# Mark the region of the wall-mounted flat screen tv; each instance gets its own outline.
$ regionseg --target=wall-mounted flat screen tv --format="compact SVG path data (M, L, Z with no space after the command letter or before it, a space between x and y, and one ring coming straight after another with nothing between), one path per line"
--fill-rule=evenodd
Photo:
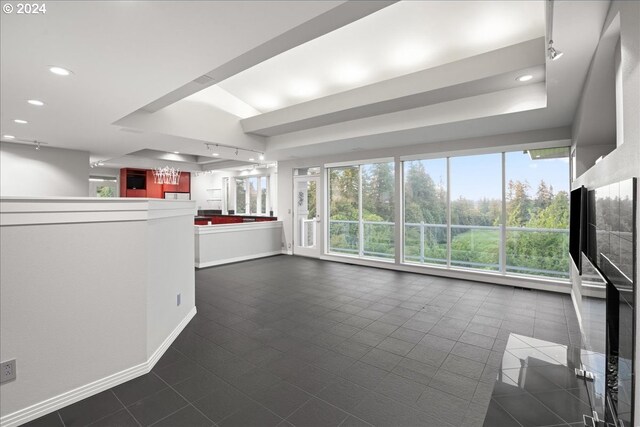
M581 253L586 243L586 210L587 192L586 187L582 186L571 191L570 198L570 215L569 248L570 255L577 269L581 274Z
M127 181L127 189L146 189L146 175L138 174L129 174L126 179Z

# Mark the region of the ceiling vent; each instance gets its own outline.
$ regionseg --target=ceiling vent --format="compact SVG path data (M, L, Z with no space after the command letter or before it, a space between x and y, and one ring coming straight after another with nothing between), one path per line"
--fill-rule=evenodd
M214 82L214 78L206 74L192 81L201 85L209 85L213 83Z

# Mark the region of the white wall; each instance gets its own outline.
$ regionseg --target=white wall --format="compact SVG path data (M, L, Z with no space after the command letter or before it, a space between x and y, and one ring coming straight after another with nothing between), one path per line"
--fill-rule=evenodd
M572 183L572 187L576 188L583 185L591 189L630 178L640 176L640 13L640 2L632 1L613 1L603 28L607 29L616 19L620 19L620 65L616 73L618 80L615 85L622 88L617 91L616 112L622 112L623 118L616 118L616 135L612 137L617 141L618 147L603 158L598 164L592 165ZM589 110L592 105L585 105L584 98L574 122L574 135L582 135L581 128L588 125L589 118L582 115L583 111ZM635 414L637 424L640 417L640 375L635 375ZM640 316L636 316L636 370L640 368L640 352L638 334L640 330ZM581 140L578 138L573 141L579 160L581 150L585 150L581 145ZM578 288L576 294L579 294L580 279L574 276L574 288ZM636 292L636 310L640 305L640 292ZM640 224L640 208L636 217L636 224ZM640 277L638 268L640 263L636 263L636 277ZM640 194L636 194L637 200L640 200ZM587 155L592 156L587 148ZM597 99L590 101L597 103ZM636 252L638 246L636 241Z
M194 273L193 202L137 199L45 199L3 198L0 202L1 257L0 262L0 361L17 359L17 379L0 385L0 426L15 426L148 372L194 313ZM182 293L182 305L176 306L176 293Z
M186 316L195 306L195 271L193 267L195 256L194 250L193 215L169 216L159 215L159 218L150 218L147 222L147 244L146 248L147 260L147 358L151 356L173 330L178 322ZM150 206L157 212L162 213L161 208L168 209L172 206L163 201L149 200ZM181 294L181 305L177 306L177 293ZM193 214L193 207L189 213Z
M0 142L0 196L31 196L38 197L61 196L73 196L84 197L88 196L89 161L89 153L85 151L69 150L49 147L42 145L40 150L35 150L34 145L19 144Z
M214 171L214 172L197 175L196 173L191 173L191 199L196 202L196 207L198 210L213 209L218 209L218 204L209 200L212 198L212 191L209 189L222 189L222 181L223 177L227 177L233 175L232 173L219 171Z

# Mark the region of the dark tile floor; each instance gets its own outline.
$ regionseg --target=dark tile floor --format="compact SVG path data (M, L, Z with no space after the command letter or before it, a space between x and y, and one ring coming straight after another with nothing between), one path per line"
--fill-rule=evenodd
M29 423L30 426L214 426L424 426L482 426L510 333L515 333L563 344L578 342L580 334L570 298L565 295L335 263L297 257L281 256L196 271L196 303L199 312L150 373Z

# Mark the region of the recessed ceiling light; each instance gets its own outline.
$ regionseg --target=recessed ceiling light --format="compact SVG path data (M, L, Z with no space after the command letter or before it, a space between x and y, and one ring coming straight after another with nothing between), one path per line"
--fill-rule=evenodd
M279 107L281 103L279 99L272 96L265 95L261 95L255 97L253 101L255 108L259 109L263 109L270 110Z
M51 72L57 75L63 76L67 76L71 74L72 72L69 70L61 67L55 66L50 66L52 67L49 67L50 72Z
M3 135L3 138L8 139L13 139L16 137L12 135Z
M31 99L27 101L30 104L36 106L44 106L44 102L40 101L40 100Z
M20 124L27 124L28 122L26 120L18 119L14 119L14 122Z
M299 80L292 83L289 91L292 96L299 97L303 97L301 98L312 96L319 92L319 85L315 81L309 80Z
M521 82L525 82L530 80L534 77L532 75L528 74L527 75L523 75L516 78L517 81Z
M219 156L219 153L212 153L212 156L217 156L215 157Z
M417 65L423 62L427 56L427 51L423 46L416 44L407 44L397 48L392 54L390 59L393 65L397 67L409 67Z
M249 161L255 161L255 159L253 158L249 158Z
M180 152L176 151L172 152L175 154L180 154Z
M350 84L357 83L363 81L367 77L369 73L364 67L354 64L349 64L338 67L334 73L336 80L341 83L346 84Z

